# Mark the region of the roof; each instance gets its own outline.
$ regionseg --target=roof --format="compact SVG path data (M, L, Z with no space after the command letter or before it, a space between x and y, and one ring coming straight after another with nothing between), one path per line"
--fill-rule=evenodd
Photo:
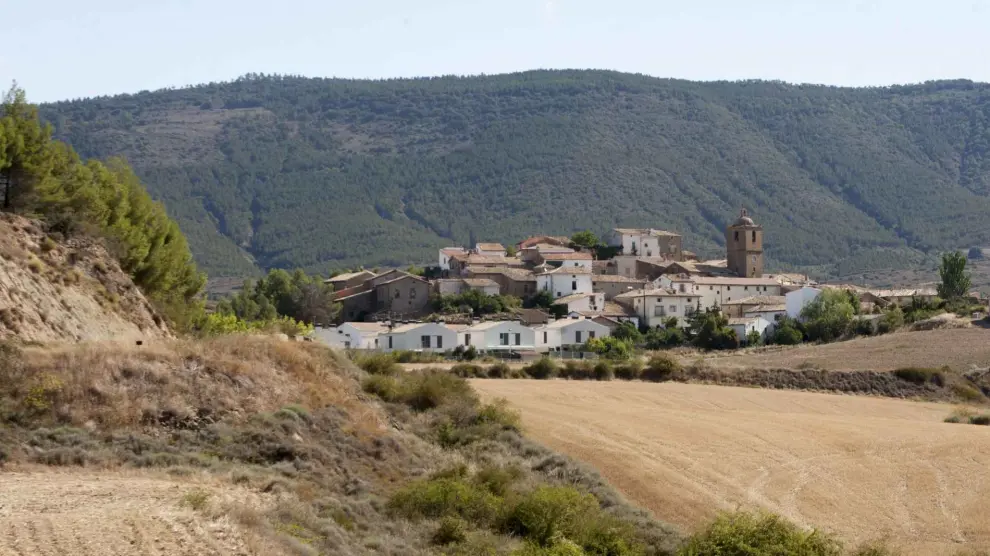
M557 243L566 246L570 244L570 238L561 236L553 236L542 235L538 236L533 236L526 239L517 244L520 249L526 248L532 245L543 243Z
M757 228L759 227L748 214L745 208L742 208L740 214L740 215L731 227L738 227Z
M561 252L575 252L575 250L569 247L556 244L541 243L529 246L523 248L522 250L529 250Z
M374 276L373 272L366 270L361 271L348 273L343 273L332 277L324 282L330 283L350 280L350 279L366 275Z
M400 334L412 331L425 325L430 323L423 323L413 323L403 324L395 327L387 331L387 334Z
M539 273L539 275L556 274L564 274L562 275L571 274L575 275L582 274L592 274L591 270L586 268L580 267L559 267L554 269Z
M680 234L672 232L647 228L615 228L614 232L624 235L647 235L659 237L680 237Z
M417 280L423 282L428 282L427 280L419 276L411 274L404 274L404 275L379 283L375 287L394 283L403 280L408 279L412 279Z
M659 256L649 257L639 256L636 260L643 263L658 266L666 267L675 262L677 262L667 257Z
M786 304L766 304L764 305L759 305L745 311L747 313L779 312L786 311Z
M348 295L343 295L339 297L334 297L334 301L337 302L343 301L357 297L363 295L368 295L372 293L372 290L368 289L364 289L355 293L347 293L349 290L344 290L336 293L346 293Z
M579 311L579 314L589 317L603 317L607 318L614 317L636 317L637 315L636 311L613 301L606 301L602 310L596 311Z
M367 332L382 331L387 330L387 325L380 322L346 322L341 325L349 325L360 331Z
M532 308L528 309L519 309L516 311L522 320L533 323L538 322L547 322L549 318L549 314L537 308Z
M471 325L465 324L443 323L439 323L454 331L461 331L471 327Z
M593 293L578 293L576 294L572 294L567 296L561 297L553 301L553 305L559 305L568 304L572 302L591 297L597 295Z
M476 250L493 251L504 251L505 247L499 243L476 243Z
M500 267L493 268L487 267L468 267L467 272L472 275L495 274L499 274L516 281L536 281L535 275L530 271L518 268Z
M695 284L704 285L748 286L755 285L777 286L781 285L776 280L768 278L751 278L704 276L692 276L691 279Z
M728 326L737 325L745 325L752 324L760 317L745 317L741 318L728 318Z
M498 287L499 285L495 282L493 280L481 278L465 278L461 280L465 284L471 287Z
M595 275L593 278L593 282L629 283L645 284L649 280L617 275Z
M722 303L723 306L728 305L754 305L777 304L786 304L786 296L751 296L745 298L729 301Z
M477 324L474 324L464 330L468 331L478 331L485 330L504 324L520 324L516 321L484 321Z
M449 247L440 249L441 252L448 255L453 255L466 253L465 249L461 247Z
M660 288L654 288L652 289L642 289L632 290L615 296L615 299L631 299L645 297L699 297L699 295L694 293L682 293L671 290Z
M569 252L567 253L541 253L541 257L546 260L554 261L575 260L593 260L591 253L583 252Z
M553 329L562 328L577 323L594 323L595 325L605 327L601 323L597 323L589 318L580 318L576 319L572 318L562 318L555 321L547 323L544 327Z

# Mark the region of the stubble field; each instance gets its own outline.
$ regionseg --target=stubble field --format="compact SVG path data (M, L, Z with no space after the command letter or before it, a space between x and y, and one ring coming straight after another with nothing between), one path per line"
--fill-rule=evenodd
M670 383L473 380L472 384L485 398L505 397L521 411L528 436L597 468L609 482L635 502L653 511L657 517L692 531L720 510L767 508L803 525L814 526L833 532L850 545L883 537L910 554L955 554L964 549L990 550L990 515L985 510L990 494L990 428L942 423L953 406L866 397Z

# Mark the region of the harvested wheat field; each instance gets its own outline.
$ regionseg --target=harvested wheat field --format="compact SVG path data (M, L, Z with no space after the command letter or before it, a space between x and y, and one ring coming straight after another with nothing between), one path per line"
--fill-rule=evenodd
M849 544L885 537L910 554L954 554L963 548L990 549L990 516L985 510L990 494L990 428L942 423L953 406L864 397L671 383L474 380L472 385L486 398L505 397L521 411L527 435L598 469L606 479L630 499L654 512L658 518L692 529L710 519L717 510L767 508L805 526L815 526L833 532Z
M219 509L228 504L242 509L255 503L246 492L216 485L203 485L132 474L81 471L63 472L47 470L43 472L0 472L0 556L41 555L119 556L168 555L188 556L211 555L224 556L279 553L274 546L256 538Z
M828 370L890 370L906 367L940 367L947 365L958 371L968 371L971 366L990 367L990 329L978 328L962 329L944 329L928 331L905 332L820 345L803 345L795 347L771 347L761 351L746 351L728 354L717 354L707 357L710 364L720 367L793 368L803 365L811 365Z

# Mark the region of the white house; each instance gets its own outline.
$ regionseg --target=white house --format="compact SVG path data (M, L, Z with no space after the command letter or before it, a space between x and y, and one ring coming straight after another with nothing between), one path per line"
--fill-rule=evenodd
M616 296L614 300L619 303L631 308L641 320L649 327L661 326L671 317L677 317L679 326L685 326L689 317L696 311L699 298L695 293L683 293L672 290L660 288L661 289L647 289L633 290Z
M515 321L486 321L471 326L458 333L462 345L469 346L473 345L478 351L515 350L535 350L535 333L533 329Z
M379 336L389 330L386 324L377 322L344 322L341 326L316 329L314 336L321 341L333 347L345 349L379 349Z
M783 318L787 316L786 304L775 304L773 305L761 305L745 310L743 316L746 317L761 317L772 323L778 322Z
M727 302L754 296L781 296L781 284L774 279L768 278L749 278L673 275L663 275L658 280L661 287L672 289L682 293L692 293L701 298L702 307L707 308L716 305L720 306Z
M543 253L541 252L537 261L538 263L561 267L562 268L580 268L592 271L593 261L592 253L584 252L558 253Z
M789 292L785 295L786 303L785 302L787 316L791 318L798 319L802 310L822 293L821 289L806 286L796 290Z
M457 344L458 336L456 331L440 323L411 323L394 327L379 336L379 348L387 352L398 350L406 350L441 353L452 350Z
M592 292L594 293L582 293L569 295L559 298L553 302L553 305L559 305L565 307L564 313L581 312L595 312L603 310L605 305L605 299L603 293Z
M774 329L774 324L762 317L745 317L743 318L732 318L728 319L728 326L734 330L740 343L745 343L750 332L756 331L764 340Z
M569 247L561 245L543 243L539 243L522 249L519 254L520 258L525 261L538 264L542 261L542 256L549 255L562 255L577 252Z
M562 267L542 272L536 276L537 282L537 290L550 291L555 299L575 294L584 293L590 294L593 290L591 270L581 268L575 268Z
M462 255L467 253L466 249L459 247L449 247L440 249L439 252L438 266L443 271L450 271L450 260L453 255Z
M582 317L570 317L555 320L535 329L536 350L541 351L552 351L563 347L580 345L593 338L599 338L611 335L611 328L594 320Z
M615 228L608 240L609 245L621 247L623 255L636 255L650 257L665 257L675 260L681 259L681 236L675 233L652 229L639 229Z
M506 248L499 243L476 243L475 247L475 251L478 255L490 257L505 257L506 253Z

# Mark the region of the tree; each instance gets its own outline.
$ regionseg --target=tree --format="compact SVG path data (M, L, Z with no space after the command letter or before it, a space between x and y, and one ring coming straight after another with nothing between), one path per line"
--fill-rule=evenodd
M585 249L592 250L599 246L601 242L597 236L589 230L585 230L574 234L571 238L571 244L574 246Z
M637 327L631 322L627 321L620 324L616 329L612 331L612 336L621 340L629 342L634 345L639 344L642 340L642 336Z
M763 341L763 337L759 332L755 330L751 330L746 336L746 344L751 347L762 345Z
M900 306L895 304L892 308L885 310L878 324L878 333L883 334L895 331L904 325L905 319L904 313Z
M554 298L552 293L547 290L542 290L532 295L527 301L527 307L532 308L538 308L549 309L553 306Z
M835 289L824 289L812 302L805 306L801 313L809 339L813 341L831 342L840 338L848 331L850 323L855 313L853 305L844 291Z
M941 283L938 287L938 296L948 301L958 299L964 296L969 292L971 285L971 280L969 274L965 272L967 262L966 257L960 252L955 251L943 254L941 263L939 269L939 275L941 279Z
M629 359L633 351L632 344L628 341L617 338L613 336L605 336L607 337L593 338L586 341L582 349L585 351L599 354L602 358L617 360L624 360Z
M506 256L511 258L516 256L517 254L517 250L515 246L510 245L506 247Z
M692 342L699 348L712 350L733 349L738 348L739 340L734 330L728 326L728 319L723 315L718 307L711 307L702 311L695 312L690 318L690 328L693 338Z
M789 318L785 318L779 322L774 333L773 340L773 344L784 345L796 345L802 342L803 338L803 334L801 331L797 322Z
M241 291L218 304L217 312L234 315L248 322L257 321L268 321L281 316L286 317L308 324L324 324L332 322L340 306L333 301L333 288L317 276L310 276L299 269L291 273L280 269L273 269L265 276L254 282L246 281Z

